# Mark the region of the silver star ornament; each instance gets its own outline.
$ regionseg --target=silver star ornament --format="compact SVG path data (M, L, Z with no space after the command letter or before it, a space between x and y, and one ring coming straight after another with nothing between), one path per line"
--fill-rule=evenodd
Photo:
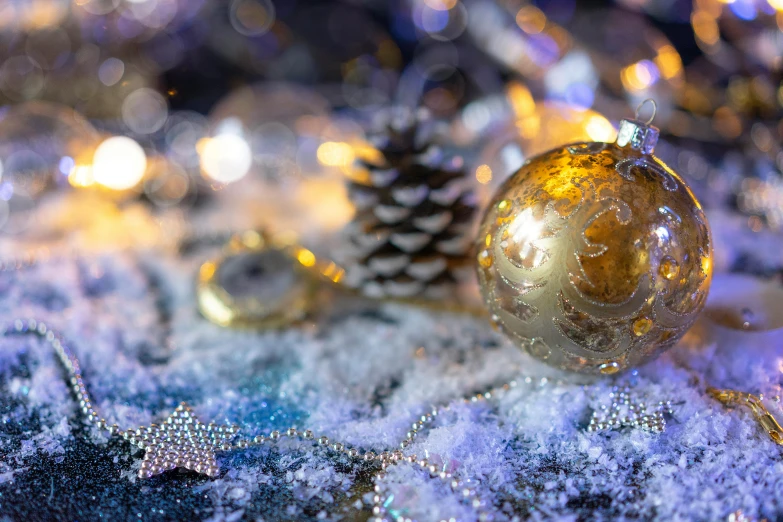
M666 427L665 413L672 414L672 405L670 400L659 402L652 407L632 395L628 387L620 388L614 386L612 392L608 395L611 399L611 407L604 404L597 409L593 411L587 430L591 432L625 428L640 428L655 433L662 433Z
M219 470L215 458L215 451L232 449L231 441L239 431L239 427L235 425L217 425L213 422L206 426L197 419L187 404L183 402L168 417L162 425L153 424L124 432L122 437L145 451L144 459L138 474L139 478L148 478L176 468L181 467L212 477L218 476Z

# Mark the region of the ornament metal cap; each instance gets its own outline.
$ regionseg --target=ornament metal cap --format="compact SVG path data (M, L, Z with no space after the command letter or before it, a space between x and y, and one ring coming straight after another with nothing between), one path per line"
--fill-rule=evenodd
M623 119L621 120L616 143L619 147L637 150L645 154L649 154L653 152L659 136L659 129L651 125L657 111L657 103L652 99L646 99L637 107L634 119ZM648 120L644 121L638 119L641 110L648 102L652 104L652 114Z

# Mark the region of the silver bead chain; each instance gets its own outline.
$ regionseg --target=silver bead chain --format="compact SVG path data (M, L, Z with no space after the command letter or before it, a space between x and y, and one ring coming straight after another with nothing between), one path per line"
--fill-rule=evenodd
M43 322L32 319L18 319L9 324L0 325L0 335L11 333L36 335L50 344L68 373L68 380L86 422L111 435L115 435L146 451L139 474L139 478L147 478L180 466L214 477L218 475L219 471L210 452L211 448L225 451L255 447L279 441L283 437L311 442L356 460L379 463L381 471L375 478L372 513L374 522L388 521L388 496L380 482L386 478L384 471L390 466L399 463L409 463L444 481L476 509L479 520L492 520L484 502L479 499L474 488L469 482L457 479L449 472L441 471L425 458L419 459L415 454L406 456L403 452L423 428L434 420L440 409L435 408L415 421L396 450L383 452L361 451L346 444L331 441L325 436L315 436L311 430L302 430L292 427L282 432L275 430L267 436L259 435L249 439L240 439L233 443L229 441L239 430L238 426L223 427L210 424L205 427L196 421L197 436L192 438L190 424L179 424L177 416L189 410L183 403L167 421L175 423L173 431L153 424L148 427L123 430L116 424L110 425L98 412L86 388L78 359L67 345L63 336L50 328ZM193 439L194 449L183 454L160 455L157 444L162 440L177 436ZM0 272L22 270L36 266L42 261L52 259L47 255L30 255L16 260L0 261ZM489 392L464 399L466 403L486 400L493 394ZM517 386L513 381L500 389ZM397 518L395 522L408 520Z
M89 423L95 423L100 429L105 430L112 434L121 434L120 429L116 425L108 426L105 419L101 418L94 406L81 375L81 369L79 361L67 345L62 335L49 328L45 323L31 319L17 319L11 323L0 325L0 334L5 335L9 333L23 334L27 333L36 335L46 341L54 350L68 374L68 379L85 420Z
M235 425L202 424L183 402L160 426L153 424L147 427L123 430L116 424L109 425L99 413L86 388L79 361L62 336L43 322L32 319L18 319L8 324L0 324L0 335L15 334L33 334L45 340L54 350L67 372L70 385L85 421L110 435L120 436L135 446L146 451L139 473L139 478L147 478L177 467L183 467L213 477L220 473L214 458L214 451L226 451L255 447L277 442L284 438L312 443L355 460L378 464L381 470L375 477L372 511L372 522L411 522L409 518L392 515L391 496L383 483L388 467L399 464L409 464L448 485L462 500L476 510L478 520L489 521L494 519L489 505L477 495L475 482L468 479L461 479L428 459L404 452L423 430L431 425L443 411L450 411L451 405L435 407L414 421L397 449L379 452L365 451L295 427L282 431L274 430L270 434L233 440L240 429ZM633 403L628 388L614 387L611 395L613 406L594 411L587 431L594 431L629 425L660 433L665 427L663 411L671 411L671 401L659 403L655 413L650 413L644 403ZM493 388L489 391L472 395L459 401L463 404L481 403L499 398L521 385L542 388L550 384L561 385L565 381L525 377ZM630 413L627 417L618 417L620 407L627 407ZM598 420L606 415L609 420Z
M423 415L413 424L411 429L399 445L401 449L388 454L386 460L381 460L381 465L384 471L389 464L405 462L417 467L428 473L430 477L439 479L445 483L467 503L477 511L477 519L481 521L490 521L495 519L489 509L487 503L478 496L476 489L471 480L459 479L450 472L440 468L425 458L419 459L415 454L404 455L402 450L408 447L419 432L434 420L443 411L449 411L452 406L446 405L439 407L434 407L430 413ZM376 476L372 511L373 515L372 522L413 522L410 518L399 516L391 519L387 517L391 509L387 504L391 497L382 483L386 475L382 472ZM519 385L519 381L514 380L485 392L461 399L462 404L479 403L500 398ZM539 387L543 387L550 383L549 378L534 379L530 377L526 377L521 381L527 385L535 384ZM554 384L563 384L563 380L557 380Z
M147 478L180 466L214 477L218 475L219 470L214 462L213 450L227 451L248 448L276 442L285 437L314 443L355 460L380 464L381 471L376 475L372 510L374 522L389 521L389 497L382 483L390 466L403 463L410 464L443 481L467 503L477 510L477 519L484 521L493 519L486 502L479 498L472 481L457 478L451 472L441 469L427 459L404 453L418 435L437 418L442 411L450 410L450 406L434 407L415 421L395 450L382 452L364 451L296 427L281 431L272 431L268 436L260 435L231 442L239 430L239 426L219 426L213 423L206 425L199 422L183 402L161 427L152 423L149 427L123 430L116 424L109 425L99 413L85 385L79 360L67 344L63 336L43 322L32 319L18 319L10 323L0 325L0 335L17 334L31 334L43 339L53 348L68 375L68 380L86 422L111 435L119 436L147 452L138 475ZM516 380L490 390L461 400L466 404L477 403L500 397L519 384ZM536 381L528 377L522 382L529 384L536 382L541 387L549 382L546 377ZM410 519L397 517L394 522L406 522ZM177 451L167 453L165 447L173 448Z

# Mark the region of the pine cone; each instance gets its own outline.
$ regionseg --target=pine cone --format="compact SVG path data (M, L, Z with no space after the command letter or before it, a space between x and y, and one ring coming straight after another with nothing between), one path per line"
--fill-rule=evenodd
M381 114L382 130L370 137L375 149L374 158L358 161L356 178L349 184L349 194L356 208L354 220L346 227L346 283L369 297L422 298L439 299L449 296L455 284L472 271L470 255L471 243L470 235L476 203L466 180L461 156L447 156L442 145L436 143L438 126L424 110L392 109Z

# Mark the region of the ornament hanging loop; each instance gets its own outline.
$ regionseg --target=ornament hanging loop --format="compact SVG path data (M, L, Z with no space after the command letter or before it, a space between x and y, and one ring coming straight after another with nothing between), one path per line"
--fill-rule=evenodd
M651 124L657 112L657 104L653 99L649 98L640 103L636 110L634 119L621 119L616 144L622 148L628 148L639 151L644 154L652 154L659 137L659 130ZM639 120L640 113L643 108L648 102L652 104L652 112L648 120L644 121Z
M645 125L650 125L654 119L657 113L657 104L655 100L651 98L647 98L640 103L636 108L634 118L639 121L641 112L645 105L650 104L652 105L652 111L650 117L645 121Z

